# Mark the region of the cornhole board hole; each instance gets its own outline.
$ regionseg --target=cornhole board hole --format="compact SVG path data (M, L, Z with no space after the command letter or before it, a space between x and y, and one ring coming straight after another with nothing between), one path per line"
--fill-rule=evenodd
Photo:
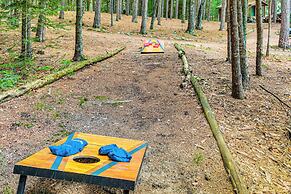
M75 132L54 144L55 145L59 145L70 139L79 138L86 140L88 144L81 153L66 157L56 156L51 153L48 147L47 147L28 157L15 164L13 174L20 174L20 176L17 194L23 194L25 190L25 185L27 176L34 176L55 179L80 182L123 189L123 193L129 193L129 190L134 190L139 176L139 174L148 144L142 141L120 138L81 133ZM131 162L115 162L111 160L106 156L99 155L98 151L100 147L109 144L115 144L129 152L132 156Z
M149 40L145 40L141 51L142 54L161 53L164 53L164 45L160 40L156 39L147 39Z

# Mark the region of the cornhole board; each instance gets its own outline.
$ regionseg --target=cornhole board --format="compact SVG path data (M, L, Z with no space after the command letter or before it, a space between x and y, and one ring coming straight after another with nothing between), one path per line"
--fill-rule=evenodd
M160 40L156 39L149 39L144 41L143 46L141 52L142 54L159 53L164 53L164 45Z
M147 143L142 141L104 136L75 132L54 144L55 145L59 145L70 139L79 138L86 140L88 144L81 153L66 157L56 156L51 153L48 147L47 147L28 157L15 164L13 174L20 174L20 177L18 187L17 194L24 194L27 176L45 177L46 178L73 181L117 188L123 189L123 193L129 193L129 190L134 190L139 176L140 171L147 147ZM99 155L98 151L100 147L109 144L115 144L129 152L132 156L131 162L115 162L111 160L106 156ZM100 158L100 161L96 163L80 163L73 160L74 157L87 156Z

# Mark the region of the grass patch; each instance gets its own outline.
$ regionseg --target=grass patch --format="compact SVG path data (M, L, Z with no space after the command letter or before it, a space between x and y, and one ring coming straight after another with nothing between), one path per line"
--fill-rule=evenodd
M34 125L33 123L27 122L16 121L14 124L16 125L14 126L20 127L24 127L28 129L32 128Z
M35 109L39 111L43 111L47 110L48 111L52 111L53 109L54 108L50 105L45 104L47 103L41 102L37 102L35 105Z
M52 113L52 119L55 120L59 119L61 117L61 113L57 111L56 111Z
M43 67L39 67L35 70L40 71L50 71L54 69L52 66L41 66Z
M109 99L109 97L105 96L95 96L95 99L99 101L105 101Z
M14 88L21 78L21 76L16 73L14 72L16 71L8 70L3 70L1 71L0 72L0 88L1 90L5 90L9 89Z
M70 134L70 132L65 129L63 129L53 134L51 138L48 140L51 142L56 142L64 138Z
M14 194L15 193L13 189L8 185L5 185L2 190L2 193L5 194Z
M193 160L193 163L197 165L203 164L202 163L204 159L204 157L203 153L199 152L195 153Z
M85 97L80 97L79 100L79 106L81 106L81 107L89 100Z

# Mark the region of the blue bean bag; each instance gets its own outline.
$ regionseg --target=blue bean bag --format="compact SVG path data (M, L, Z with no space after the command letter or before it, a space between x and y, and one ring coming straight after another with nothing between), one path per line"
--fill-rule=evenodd
M99 150L99 154L102 155L108 155L109 158L114 161L119 162L130 162L130 161L132 158L132 156L125 150L121 148L120 148L115 144L109 144L111 145L102 146Z
M84 148L84 147L88 145L88 144L85 140L77 138L74 138L76 139L66 141L66 142L60 145L56 146L49 146L50 151L55 155L65 157L76 154L77 153L81 152Z

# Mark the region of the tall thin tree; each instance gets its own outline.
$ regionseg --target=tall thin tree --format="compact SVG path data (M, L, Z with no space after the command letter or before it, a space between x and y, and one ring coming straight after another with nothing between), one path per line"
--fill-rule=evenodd
M31 17L30 0L24 0L22 6L22 40L21 53L21 57L25 58L26 59L31 59L32 57L32 50L31 31Z
M158 11L157 15L158 25L161 25L161 18L162 12L161 14L162 10L162 0L157 0L158 7Z
M270 47L270 41L271 27L272 19L271 21L272 11L272 5L271 7L272 3L272 0L269 0L268 13L268 31L267 42L266 55L268 58L270 51L269 53Z
M189 7L188 22L188 26L186 32L190 34L194 34L195 22L195 9L196 11L195 4L195 0L189 0Z
M132 21L132 22L137 23L138 8L139 2L138 4L138 0L134 0L133 5Z
M96 0L95 3L95 15L94 17L93 28L100 28L101 26L101 7L102 3L101 5L101 0Z
M59 15L59 19L64 19L64 10L65 4L65 0L61 0L61 9Z
M83 45L82 30L83 6L83 0L76 0L76 21L75 38L75 51L73 59L73 61L79 61L84 60L83 49Z
M230 14L231 34L231 38L232 42L231 46L232 54L232 96L237 99L243 99L244 97L244 93L243 89L241 72L240 65L239 45L239 33L238 29L237 12L237 1L240 1L238 0L231 0L229 2L230 10Z
M231 63L232 59L231 61L231 41L232 43L231 38L231 29L230 14L230 0L227 0L227 11L226 13L227 17L226 16L227 24L227 61Z
M142 34L146 34L146 30L147 18L148 2L148 0L142 0L142 19L140 33Z
M201 0L201 2L199 6L198 11L196 23L196 29L201 30L202 30L203 26L202 28L202 21L203 11L205 7L205 0Z
M176 0L176 7L175 14L175 18L178 19L179 7L179 0Z
M151 31L154 27L154 23L156 18L156 14L157 4L156 0L153 0L153 6L152 15L150 27Z
M225 22L226 12L227 0L222 0L221 11L221 13L220 16L221 14L220 29L218 30L223 31L225 27L223 26L225 26Z
M272 8L273 12L272 10L272 15L273 23L276 23L277 21L277 0L273 0L272 3Z
M169 17L169 0L166 0L166 13L165 16L167 20Z
M44 0L40 0L39 3L39 7L40 11L38 19L36 35L36 38L38 42L44 42L45 40L45 19L46 21L45 15L46 1Z
M246 47L244 38L243 19L242 2L243 1L239 0L237 2L237 18L238 22L239 40L239 46L240 60L240 64L242 79L242 84L244 89L247 89L249 86L249 82L250 78L249 76L248 65Z
M113 26L114 24L114 0L110 0L110 9L111 21L110 25Z
M116 6L115 10L116 8L116 21L119 21L120 16L119 18L120 10L120 1L122 0L115 0Z
M256 75L261 76L262 76L262 59L263 53L262 55L263 37L262 19L262 12L261 14L262 8L262 4L261 0L256 0L256 17L257 35L257 40L256 57Z
M182 18L181 22L184 23L185 23L186 13L186 0L183 0L182 9Z
M169 1L171 2L170 9L170 19L174 18L173 17L174 1L174 0Z
M279 42L278 46L281 48L285 49L290 47L289 39L289 35L290 19L290 0L282 0L281 3L281 25L279 38Z
M130 0L126 0L126 15L128 16L130 13Z

